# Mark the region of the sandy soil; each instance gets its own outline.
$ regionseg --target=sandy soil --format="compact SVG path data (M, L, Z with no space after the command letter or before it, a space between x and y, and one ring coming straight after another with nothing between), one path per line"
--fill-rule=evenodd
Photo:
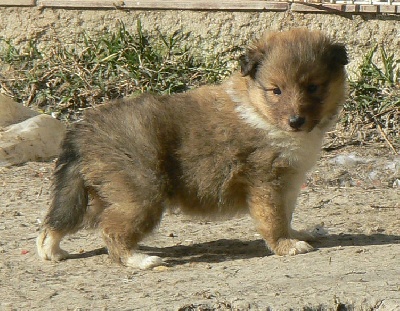
M289 310L400 310L400 185L396 185L396 179L400 179L400 158L389 154L389 150L378 145L364 147L349 147L323 153L321 160L302 191L295 217L295 227L302 228L322 222L329 235L314 244L316 251L303 255L279 257L267 251L250 218L245 217L224 221L193 220L181 215L167 214L158 231L141 243L142 251L165 257L166 265L150 271L138 271L113 264L108 258L98 233L83 231L66 239L62 245L76 257L60 263L43 262L36 256L35 241L41 222L49 204L49 188L53 163L28 163L18 167L0 168L0 310Z

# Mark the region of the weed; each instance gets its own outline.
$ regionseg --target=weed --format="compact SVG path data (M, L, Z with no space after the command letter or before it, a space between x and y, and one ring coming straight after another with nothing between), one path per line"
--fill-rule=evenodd
M400 87L398 63L400 62L394 59L394 54L388 55L383 47L380 48L382 63L382 68L379 68L377 64L374 63L373 58L378 48L376 45L364 58L362 63L359 68L359 77L355 80L350 81L350 99L352 100L345 105L345 109L349 111L356 111L363 114L369 112L375 113L380 113L386 110L400 105L399 87Z
M47 50L40 50L33 41L23 48L17 48L9 41L3 40L3 48L0 54L0 61L8 66L2 66L0 73L0 83L5 92L16 100L55 115L62 119L77 119L81 111L88 107L92 107L111 99L147 92L167 94L185 91L201 84L219 82L230 74L228 62L217 57L207 58L194 56L185 45L186 34L177 31L168 37L160 33L157 38L151 37L144 32L138 21L136 34L130 34L122 23L115 32L93 38L84 33L74 46L65 46L58 44Z
M400 61L395 59L394 54L388 54L383 47L375 46L370 52L366 54L359 68L358 77L349 81L350 90L349 99L344 106L344 112L342 115L342 121L345 127L358 126L360 132L367 132L366 129L375 129L378 131L368 131L368 135L361 135L363 139L367 140L372 138L376 140L378 137L382 138L390 145L390 139L397 140L400 127L400 72L399 65ZM374 60L378 50L380 54L381 63L378 65ZM394 150L393 144L391 147Z

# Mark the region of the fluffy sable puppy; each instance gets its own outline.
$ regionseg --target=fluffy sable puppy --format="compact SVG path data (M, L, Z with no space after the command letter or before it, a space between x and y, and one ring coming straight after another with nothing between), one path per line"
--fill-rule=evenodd
M111 258L125 265L145 269L162 264L161 258L138 253L136 249L138 242L158 225L165 210L170 207L179 208L188 214L206 215L236 214L240 212L249 212L270 249L277 255L291 255L308 252L313 249L305 240L311 238L310 234L291 229L291 221L298 194L306 173L317 160L324 134L333 122L345 97L345 66L348 62L345 46L336 43L319 32L298 29L267 34L248 48L247 52L241 59L241 71L219 86L204 86L186 93L167 96L144 95L115 101L87 111L84 121L74 124L66 134L54 175L53 199L36 244L41 258L58 261L69 257L68 253L59 247L62 237L84 227L99 227Z

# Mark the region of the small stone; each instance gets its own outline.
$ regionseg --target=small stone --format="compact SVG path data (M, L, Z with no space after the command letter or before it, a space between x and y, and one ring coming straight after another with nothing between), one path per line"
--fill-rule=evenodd
M153 272L154 271L162 272L170 270L171 268L166 266L160 265L162 266L157 266L153 268Z

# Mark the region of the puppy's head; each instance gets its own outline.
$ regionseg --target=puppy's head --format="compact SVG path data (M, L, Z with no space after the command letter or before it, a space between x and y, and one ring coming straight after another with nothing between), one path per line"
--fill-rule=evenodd
M343 45L335 43L319 32L313 32L303 29L296 29L286 32L280 32L268 34L253 44L241 58L241 74L249 78L248 87L250 99L255 109L268 123L272 124L285 131L296 132L302 131L309 132L324 120L330 118L336 114L345 97L345 72L344 67L348 62L346 50Z

